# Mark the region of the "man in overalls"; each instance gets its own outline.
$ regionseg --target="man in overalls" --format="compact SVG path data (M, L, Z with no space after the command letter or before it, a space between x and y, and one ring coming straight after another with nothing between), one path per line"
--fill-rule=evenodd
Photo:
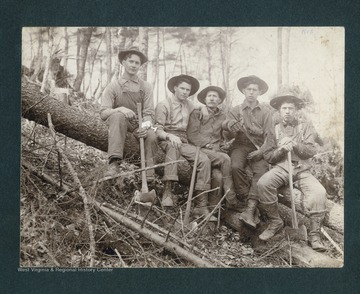
M258 182L258 189L260 196L260 204L266 212L270 221L268 228L258 237L262 240L266 241L275 235L283 226L283 222L279 215L278 208L278 189L289 184L289 167L287 159L287 153L291 151L291 157L294 181L294 186L303 193L301 199L295 199L295 203L310 219L310 223L309 242L313 249L319 251L326 251L320 237L320 230L326 211L326 191L316 178L310 172L310 167L309 159L316 154L315 142L317 134L314 128L310 122L300 120L297 114L297 110L303 107L303 101L290 92L284 91L270 101L270 105L279 111L280 117L280 121L275 127L275 131L276 143L273 139L274 145L265 152L264 156L267 161L275 166L261 177ZM284 193L285 198L290 196Z
M123 153L125 142L127 132L131 132L136 138L145 138L145 148L146 166L153 166L153 154L155 154L157 146L157 137L151 127L153 123L154 109L152 86L147 82L139 78L137 74L141 66L147 61L147 57L135 47L120 52L118 56L120 62L123 66L124 72L121 78L114 80L108 84L102 96L101 110L100 113L102 120L106 121L109 127L108 142L108 150L109 166L104 176L111 176L120 172L120 164L123 159ZM137 103L141 103L142 107L143 123L141 128L138 127L137 107ZM151 182L154 178L154 170L152 169L147 171L147 180Z

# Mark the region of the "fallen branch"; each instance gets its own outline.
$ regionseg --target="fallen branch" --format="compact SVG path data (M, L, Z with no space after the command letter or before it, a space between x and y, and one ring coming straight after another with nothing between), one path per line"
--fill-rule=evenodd
M75 182L79 187L79 192L83 200L84 206L85 215L88 227L90 242L90 267L93 267L94 262L95 250L95 242L92 223L91 220L89 209L89 201L85 191L81 184L81 183L74 169L73 168L71 163L64 152L61 149L56 141L56 135L53 124L52 123L50 114L48 114L48 118L49 128L53 137L55 141L55 146L57 150L62 156Z
M98 201L94 200L93 204L98 208L104 213L115 220L123 224L132 230L139 233L147 239L152 241L158 245L162 246L166 249L187 260L199 267L204 267L213 268L217 266L203 259L174 243L170 241L166 241L161 237L147 228L141 228L141 225L124 216L119 214L104 206L102 206Z

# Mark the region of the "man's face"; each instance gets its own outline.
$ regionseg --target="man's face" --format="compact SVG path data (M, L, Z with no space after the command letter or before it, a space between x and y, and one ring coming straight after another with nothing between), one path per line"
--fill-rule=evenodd
M124 66L125 72L129 74L130 75L135 75L139 71L141 64L141 60L139 56L135 54L132 54L130 57L125 60L123 60L122 65Z
M220 98L219 94L215 91L208 91L204 100L207 107L209 107L211 109L216 109L218 106L222 101Z
M185 82L183 82L176 86L174 88L174 94L177 99L181 102L185 101L189 96L190 94L191 89L191 85Z
M243 89L243 94L244 92L245 97L249 102L253 102L257 101L258 96L262 93L261 92L259 88L259 85L255 84L251 84L249 85Z
M295 105L294 103L290 103L286 102L282 104L279 110L280 114L281 117L284 122L292 122L295 117L296 111Z

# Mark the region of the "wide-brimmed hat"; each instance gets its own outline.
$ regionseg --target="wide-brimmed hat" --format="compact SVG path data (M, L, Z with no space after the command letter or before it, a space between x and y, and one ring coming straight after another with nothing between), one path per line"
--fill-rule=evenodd
M200 92L198 93L197 98L200 103L205 104L205 100L206 96L209 91L214 91L218 93L222 103L226 97L226 93L222 88L215 86L209 86L205 88Z
M243 94L243 89L250 83L248 82L259 85L259 89L261 90L262 94L266 93L268 89L268 86L266 82L258 77L254 75L251 75L246 77L240 78L237 82L237 86L241 93L242 92Z
M199 81L195 78L191 76L182 74L182 75L172 77L168 82L167 85L170 92L174 93L174 87L177 83L179 79L186 79L190 82L191 86L191 90L189 96L191 96L195 94L198 90L200 86Z
M139 56L141 61L141 65L147 62L148 60L148 58L140 51L138 47L131 47L131 48L119 51L118 57L121 64L127 54L132 53L130 54L135 54Z
M273 98L270 101L270 105L274 108L278 110L279 110L281 106L284 102L293 103L294 103L295 107L299 109L303 107L304 105L304 101L301 99L293 95L295 94L287 90L287 92L283 92L278 94Z

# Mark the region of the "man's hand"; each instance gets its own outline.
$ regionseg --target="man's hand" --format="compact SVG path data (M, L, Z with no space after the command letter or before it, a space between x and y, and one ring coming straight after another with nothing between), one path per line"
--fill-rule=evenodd
M170 141L173 146L179 149L182 144L182 143L181 139L177 136L172 134L168 134L167 136L169 142Z
M136 128L133 132L133 134L137 139L142 138L146 138L147 136L147 129L140 128Z
M204 147L207 149L209 149L217 152L221 152L221 150L219 144L208 144Z
M200 120L205 121L207 121L208 120L210 115L209 114L207 107L205 105L201 105L200 107L199 105L200 115Z
M260 150L256 150L248 154L247 159L257 161L261 160L263 157L263 152Z
M243 128L241 122L237 121L234 120L231 124L230 123L229 130L233 133L237 133L241 131L242 131Z
M289 143L285 145L283 145L279 147L279 150L283 152L291 152L293 149L293 143L289 142L291 143Z
M132 110L125 107L119 107L114 110L117 110L119 112L123 113L127 119L132 119L136 118L136 114Z

